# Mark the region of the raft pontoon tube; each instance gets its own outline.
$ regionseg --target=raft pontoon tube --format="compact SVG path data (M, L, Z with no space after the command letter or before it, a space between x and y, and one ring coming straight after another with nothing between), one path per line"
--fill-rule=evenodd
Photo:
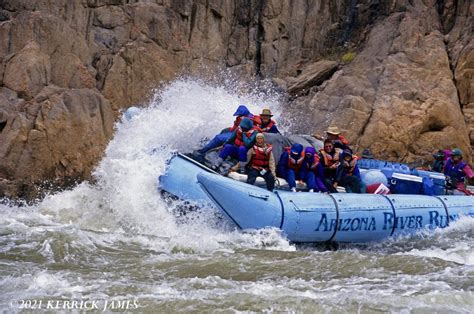
M444 228L462 216L474 216L474 197L460 196L389 195L357 194L346 194L296 193L284 191L271 192L264 189L208 172L199 172L197 176L197 180L211 200L241 229L257 229L267 227L280 228L291 242L341 242L360 243L378 241L391 237L414 233L422 229Z

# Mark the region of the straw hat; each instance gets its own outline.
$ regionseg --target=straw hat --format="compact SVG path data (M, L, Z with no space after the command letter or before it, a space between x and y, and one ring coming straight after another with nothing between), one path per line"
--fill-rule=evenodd
M326 133L334 135L338 135L342 133L341 132L338 128L334 126L335 127L329 127L326 131Z
M271 116L269 117L273 116L270 110L271 109L263 109L261 114L259 115L263 116L261 115Z

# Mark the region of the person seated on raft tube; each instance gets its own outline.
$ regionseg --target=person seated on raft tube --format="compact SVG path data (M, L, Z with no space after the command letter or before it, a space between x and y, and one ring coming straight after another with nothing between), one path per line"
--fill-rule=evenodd
M278 129L277 130L276 122L270 118L273 116L270 110L271 109L263 109L261 114L259 115L261 122L258 126L258 128L259 132L264 133L280 133Z
M202 148L196 151L195 155L202 155L206 154L210 150L216 148L223 145L231 136L233 131L237 129L240 124L241 120L246 117L254 121L254 123L259 124L261 120L259 116L254 116L245 105L240 105L232 116L236 117L234 121L233 126L228 128L223 129L220 134L218 134Z
M220 153L219 156L216 167L219 167L226 158L230 155L238 158L240 167L239 172L241 173L245 173L245 168L247 157L247 151L255 144L256 136L258 132L253 123L249 118L243 118L238 128L235 130L227 141Z
M333 185L335 189L339 185L345 187L347 193L362 193L362 183L359 169L357 165L357 159L352 153L350 149L345 149L342 154L343 158L336 170L336 178Z
M334 187L334 183L336 179L336 174L338 166L339 168L342 150L338 148L335 148L333 142L329 139L324 140L324 148L320 150L320 156L324 174L324 183L327 189L331 192L335 193L338 190Z
M294 144L290 147L286 147L280 157L277 168L277 172L278 176L282 177L287 181L291 191L296 192L296 179L301 180L300 173L304 158L302 154L303 150L303 145L299 144Z
M265 137L263 133L258 133L256 136L256 143L253 147L248 150L247 155L247 164L249 169L247 173L248 175L247 179L247 183L254 184L258 176L263 177L265 180L268 191L273 191L275 184L276 173L275 172L275 161L272 150L272 145L265 143Z
M444 151L442 150L438 150L437 153L433 154L434 160L434 161L431 167L431 170L437 172L443 172L444 167L445 163L446 160Z
M301 176L302 180L306 183L309 192L326 192L328 191L323 182L324 178L324 174L322 165L320 162L320 158L316 151L313 147L310 146L305 148L304 155L304 160L301 169Z
M466 162L462 160L462 151L458 148L456 148L451 151L451 156L446 162L443 173L448 177L448 189L454 190L452 194L457 194L461 192L466 195L474 195L471 191L467 190L464 182L466 177L470 178L474 178L474 174L471 168ZM456 193L456 190L460 191Z

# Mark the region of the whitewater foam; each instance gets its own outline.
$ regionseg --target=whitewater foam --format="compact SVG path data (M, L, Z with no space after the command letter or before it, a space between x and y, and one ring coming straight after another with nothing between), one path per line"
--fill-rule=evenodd
M264 108L270 108L278 120L280 114L279 95L259 92L245 94L224 86L212 86L198 79L180 78L155 93L150 102L137 111L132 119L122 119L115 126L115 134L105 151L105 155L94 172L96 183L92 184L85 182L80 184L71 190L50 195L37 205L20 209L17 216L12 219L21 219L22 213L32 212L34 219L41 219L43 224L69 224L83 230L92 230L137 236L145 234L160 237L160 247L163 243L162 238L167 238L170 248L182 247L197 250L213 250L231 242L253 246L261 246L265 236L269 239L266 245L290 249L285 239L276 231L251 235L232 232L226 224L219 225L210 209L184 224L177 223L169 204L164 202L157 189L158 177L165 172L166 163L173 151L188 151L197 148L202 139L210 138L232 124L234 110L243 103L254 113L258 114ZM7 206L6 211L11 211L12 206Z

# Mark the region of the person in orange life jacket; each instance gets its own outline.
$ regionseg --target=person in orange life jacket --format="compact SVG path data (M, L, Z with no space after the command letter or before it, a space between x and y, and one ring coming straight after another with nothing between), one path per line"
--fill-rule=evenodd
M473 193L466 189L465 182L464 182L466 177L470 178L474 178L474 174L471 168L466 162L462 160L462 151L458 148L456 148L451 151L451 156L446 162L444 166L444 173L448 178L448 184L451 190L455 189L467 195L472 195Z
M354 157L350 149L345 149L342 154L343 158L340 164L337 168L336 174L336 178L334 182L334 188L337 188L338 184L345 187L347 193L362 193L362 184L359 169L357 165L357 158Z
M290 147L286 147L280 157L277 168L277 174L281 177L287 180L291 191L296 192L296 179L301 180L300 176L300 172L304 157L302 154L303 150L303 146L300 144L294 144Z
M301 169L301 173L300 175L302 179L307 185L309 192L326 192L328 191L323 182L324 176L322 164L320 162L320 158L313 147L310 146L305 148L304 155L304 160Z
M276 122L270 118L273 116L270 110L271 109L263 109L261 114L260 115L261 122L258 126L258 128L259 132L264 133L280 133L278 129L277 130Z
M264 178L266 183L267 188L269 191L273 191L275 184L276 173L275 172L275 161L272 150L272 145L265 143L265 135L259 132L256 136L256 143L247 153L247 163L249 166L247 181L247 183L254 185L257 177L260 176Z
M238 158L240 166L240 172L243 173L245 172L245 168L247 157L247 153L248 149L254 145L257 133L258 133L251 120L247 118L243 118L238 128L233 132L231 136L227 141L220 153L217 163L218 166L230 155Z
M326 131L326 139L331 140L333 143L335 148L339 148L343 150L349 148L350 150L349 143L341 133L341 131L336 127L329 127Z
M342 152L340 148L335 148L333 142L329 139L324 140L324 148L320 150L320 159L323 167L324 177L323 181L327 189L331 192L337 192L337 190L334 186L334 182L336 179L336 175L337 169L340 164L340 161Z
M202 148L196 151L197 155L202 155L206 154L210 150L223 145L231 136L233 131L237 129L240 124L241 120L245 117L252 119L256 119L260 122L260 118L256 118L259 116L254 116L245 105L240 105L232 116L236 117L232 126L228 128L223 129L220 134L218 134Z

